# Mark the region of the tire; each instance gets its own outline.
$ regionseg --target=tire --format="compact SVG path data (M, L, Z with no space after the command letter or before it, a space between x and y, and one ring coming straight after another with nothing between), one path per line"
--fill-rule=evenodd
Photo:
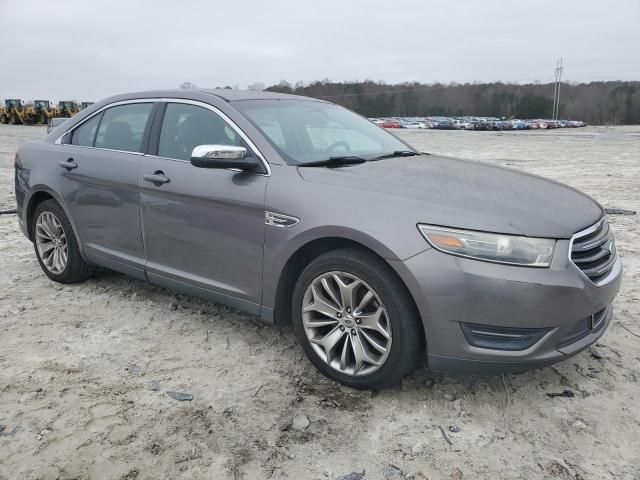
M310 361L326 376L350 387L360 389L379 389L394 385L419 364L425 349L425 339L420 318L413 302L406 288L389 265L373 254L357 248L345 248L328 252L314 259L302 272L295 286L292 298L293 325L296 337ZM332 305L337 305L336 310L341 309L342 314L336 313L336 317L326 317L316 309L316 293L322 285L322 299L329 299L324 281L330 282L329 288L334 292ZM359 280L351 303L354 307L352 312L346 309L344 298L334 273L342 283ZM363 345L371 358L378 361L379 365L365 364L358 369L355 353L356 345ZM317 342L325 337L331 331L333 338L343 335L335 345L328 363L326 348ZM376 321L376 331L369 330L364 319L373 317L369 312L381 312L380 307L387 320ZM375 343L388 347L386 355L372 348L369 340L375 333ZM361 305L367 295L370 290L375 298L361 311L354 306ZM378 328L382 323L389 337L379 335ZM337 323L314 328L324 320ZM312 290L313 283L317 290Z
M81 282L89 278L93 273L93 267L83 260L81 255L77 240L70 222L62 207L55 200L51 199L38 204L32 219L33 244L39 264L46 275L54 281L65 284ZM42 251L49 248L51 242L47 241L47 234L38 225L38 219L55 219L58 223L56 231L64 233L64 241L58 238L57 243L66 244L66 260L62 269L61 264L56 262L59 268L49 266L50 261ZM43 260L43 254L47 259Z

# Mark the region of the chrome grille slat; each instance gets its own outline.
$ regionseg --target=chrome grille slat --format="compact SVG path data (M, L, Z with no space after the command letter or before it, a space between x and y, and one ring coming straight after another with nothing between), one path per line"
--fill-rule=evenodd
M604 260L605 263L599 263L595 266L587 268L583 268L585 267L581 265L578 267L590 278L603 275L609 272L616 260L615 255L610 254L607 259Z
M571 240L570 257L575 266L581 270L584 275L597 285L610 274L616 263L617 257L613 236L606 219L603 219L591 227L575 234Z
M572 247L572 252L582 252L589 251L609 240L610 232L608 224L604 222L601 227L593 233L585 236L576 238Z
M572 259L576 264L586 264L594 262L599 260L603 258L608 255L608 251L600 249L594 253L592 253L585 255L578 256L573 254Z

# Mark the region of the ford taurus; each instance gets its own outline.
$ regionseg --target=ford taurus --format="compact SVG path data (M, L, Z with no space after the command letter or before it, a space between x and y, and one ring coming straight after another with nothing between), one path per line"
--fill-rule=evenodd
M357 388L380 388L394 383L425 359L432 370L512 371L549 365L581 351L601 337L612 320L612 303L620 287L622 266L602 207L590 197L562 184L525 173L476 162L424 154L378 126L340 106L316 99L274 93L221 90L167 90L118 95L90 106L42 138L21 144L15 158L15 186L19 223L32 244L44 273L55 282L70 283L87 279L98 265L153 283L220 302L277 325L291 326L310 361L328 377Z

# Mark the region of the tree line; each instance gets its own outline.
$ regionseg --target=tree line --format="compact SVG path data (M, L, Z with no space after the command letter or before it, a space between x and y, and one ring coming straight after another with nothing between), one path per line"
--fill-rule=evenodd
M352 82L334 82L324 80L305 84L299 82L294 85L284 81L265 89L273 92L290 93L324 99L342 105L368 117L403 116L483 116L530 119L552 117L554 83L517 84L500 82L488 83L442 84L402 83L393 85L374 81ZM559 118L581 120L591 124L640 124L640 81L608 81L584 83L561 83ZM263 84L253 84L252 89L263 89Z

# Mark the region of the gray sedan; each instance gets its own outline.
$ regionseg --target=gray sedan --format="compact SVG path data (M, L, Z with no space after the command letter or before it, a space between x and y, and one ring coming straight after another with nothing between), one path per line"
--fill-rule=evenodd
M620 287L622 266L602 207L588 196L556 182L504 168L421 153L378 126L340 106L314 99L264 92L217 90L169 90L118 95L90 106L41 139L23 143L16 154L16 196L20 226L32 243L43 272L54 281L68 283L86 280L99 265L163 286L201 296L239 309L270 323L292 327L308 358L327 376L358 389L390 386L425 359L432 370L519 370L551 364L583 350L601 337L612 320L612 303Z

